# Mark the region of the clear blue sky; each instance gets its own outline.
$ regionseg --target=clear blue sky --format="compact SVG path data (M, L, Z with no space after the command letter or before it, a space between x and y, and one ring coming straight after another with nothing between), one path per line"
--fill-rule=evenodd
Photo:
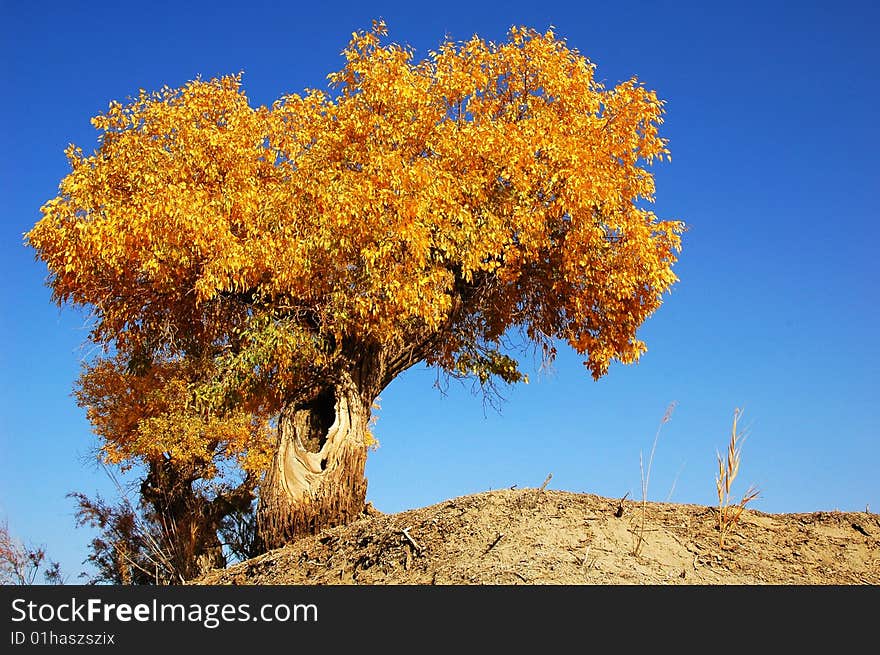
M203 77L244 71L244 88L254 105L270 103L282 94L325 85L325 75L341 66L340 52L352 32L384 17L394 41L410 43L422 57L445 37L502 40L511 24L555 30L595 63L608 86L635 75L667 101L665 131L674 159L656 167L658 215L683 219L690 225L677 271L681 280L640 333L650 349L635 367L614 366L606 378L594 383L575 356L563 349L553 371L509 392L499 414L464 387L442 395L433 387L434 371L417 367L399 378L383 393L376 432L382 446L368 460L369 498L381 511L394 512L480 491L511 486L538 486L552 472L551 488L640 498L639 452L647 455L666 406L678 402L670 423L663 425L650 477L649 500L714 504L715 454L726 446L733 409L743 406L750 431L735 494L754 482L763 492L753 507L766 513L880 509L878 242L880 59L878 6L868 2L462 2L422 3L171 2L39 2L2 0L0 55L3 76L0 241L0 281L5 308L0 315L0 514L15 535L46 547L67 573L83 571L90 531L75 528L70 490L114 496L110 483L94 462L95 439L70 394L84 351L83 315L51 305L45 268L21 242L68 169L63 150L70 141L89 151L97 144L89 119L115 99Z

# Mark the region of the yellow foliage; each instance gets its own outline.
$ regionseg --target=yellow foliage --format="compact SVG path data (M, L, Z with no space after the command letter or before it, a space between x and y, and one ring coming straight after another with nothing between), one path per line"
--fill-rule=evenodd
M119 356L111 359L99 359L85 367L80 377L74 394L79 405L85 408L93 430L102 440L101 453L106 462L128 466L133 459L149 461L168 457L181 464L189 462L199 464L202 477L211 478L217 473L217 465L224 460L232 460L244 471L258 475L267 468L271 460L274 438L269 421L257 413L236 411L220 414L198 407L193 401L191 386L198 373L191 361L153 363L143 371L131 370Z
M565 341L580 354L595 379L606 373L611 362L634 363L647 347L635 334L677 278L673 272L684 224L659 218L641 205L653 201L656 186L647 165L670 154L659 132L665 103L634 79L606 89L595 77L595 65L553 33L513 27L504 43L447 41L419 62L409 48L385 43L385 25L378 21L371 30L355 33L344 51L345 67L327 76L332 88L284 96L269 106L251 107L238 74L140 94L125 104L116 102L92 121L100 133L98 150L89 156L73 145L66 150L72 168L25 239L48 266L54 301L92 307L97 321L91 338L129 355L142 349L180 359L198 353L219 362L224 394L277 405L322 377L357 368L368 353L382 352L386 364L373 395L403 368L422 360L449 373L521 381L516 359L500 354L502 336L513 327L552 356L554 340ZM177 424L184 455L200 456L198 439L216 429L230 448L247 443L245 417L218 426L179 412L171 399L186 394L168 379L157 393L167 394L168 412L141 422L124 443L107 442L110 456L136 448L166 448L161 435ZM105 420L128 425L131 416L113 412Z

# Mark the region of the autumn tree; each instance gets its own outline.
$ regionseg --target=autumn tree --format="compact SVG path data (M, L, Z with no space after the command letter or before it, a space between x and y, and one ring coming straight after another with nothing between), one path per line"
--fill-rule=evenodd
M647 208L656 190L648 166L669 154L660 132L664 103L634 78L608 89L596 79L594 64L551 32L512 27L503 43L446 41L419 62L410 48L387 42L384 24L375 22L372 29L355 33L344 51L345 65L328 76L332 88L283 96L271 106L251 107L237 75L141 94L93 119L100 145L91 155L72 145L66 151L72 168L25 239L48 266L54 301L92 308L95 320L91 338L138 367L199 364L187 387L186 406L208 423L238 412L278 416L273 458L260 485L259 529L268 546L354 518L365 508L365 469L372 402L393 379L419 362L452 376L472 376L482 383L522 381L521 351L505 346L511 333L552 360L561 342L578 352L594 379L604 375L612 362L634 363L646 349L636 332L672 285L683 223L659 218Z
M134 503L124 492L115 503L107 502L100 496L91 498L80 492L69 494L77 503L76 516L77 526L89 526L97 531L90 543L87 561L91 563L95 572L89 576L90 582L123 585L156 585L179 584L196 577L213 568L223 568L231 561L242 561L258 555L261 551L255 547L255 530L251 525L253 514L251 499L242 493L246 487L239 486L235 495L222 494L210 495L203 490L187 485L182 489L172 486L158 500L153 493L142 494ZM186 511L180 512L176 506L183 506Z
M102 462L128 470L137 465L141 476L137 500L133 502L110 470L105 468L119 491L120 502L115 505L77 493L71 494L77 500L77 523L100 530L92 541L90 559L98 572L95 580L124 584L173 584L192 579L211 569L226 567L228 552L238 549L241 543L231 544L223 537L251 514L259 478L271 460L270 420L257 412L225 411L222 416L198 410L190 401L190 388L206 375L193 358L162 362L154 355L147 361L117 354L113 357L99 357L85 365L74 392L79 405L85 408L94 432L100 437Z

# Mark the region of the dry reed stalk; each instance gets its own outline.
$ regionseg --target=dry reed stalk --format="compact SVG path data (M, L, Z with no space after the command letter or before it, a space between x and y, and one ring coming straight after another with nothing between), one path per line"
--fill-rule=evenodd
M732 484L738 473L742 454L742 446L746 438L745 433L739 431L737 426L743 412L741 408L735 408L731 433L725 460L717 453L719 472L716 481L716 486L719 504L718 511L719 546L723 550L725 537L740 518L747 504L759 496L759 490L751 485L744 494L739 502L732 505L730 499Z

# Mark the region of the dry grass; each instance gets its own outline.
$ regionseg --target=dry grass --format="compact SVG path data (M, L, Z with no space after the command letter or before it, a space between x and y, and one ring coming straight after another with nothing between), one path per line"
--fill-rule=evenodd
M742 454L742 445L746 438L745 433L738 430L738 421L742 417L743 409L737 408L734 412L731 434L725 459L718 453L717 458L719 470L716 484L718 499L718 514L719 548L724 549L726 536L739 519L744 511L746 504L758 497L760 491L752 485L748 488L738 503L731 505L731 487L738 473Z
M673 412L677 403L674 401L669 404L657 429L648 460L646 469L643 456L641 452L639 458L640 463L641 485L642 497L641 514L638 529L634 532L636 539L632 552L634 556L639 556L644 540L648 488L651 468L657 444L662 426L670 420Z
M46 584L63 584L65 579L60 570L59 564L48 559L44 547L27 546L10 534L7 521L0 524L0 585L33 585L41 569Z

